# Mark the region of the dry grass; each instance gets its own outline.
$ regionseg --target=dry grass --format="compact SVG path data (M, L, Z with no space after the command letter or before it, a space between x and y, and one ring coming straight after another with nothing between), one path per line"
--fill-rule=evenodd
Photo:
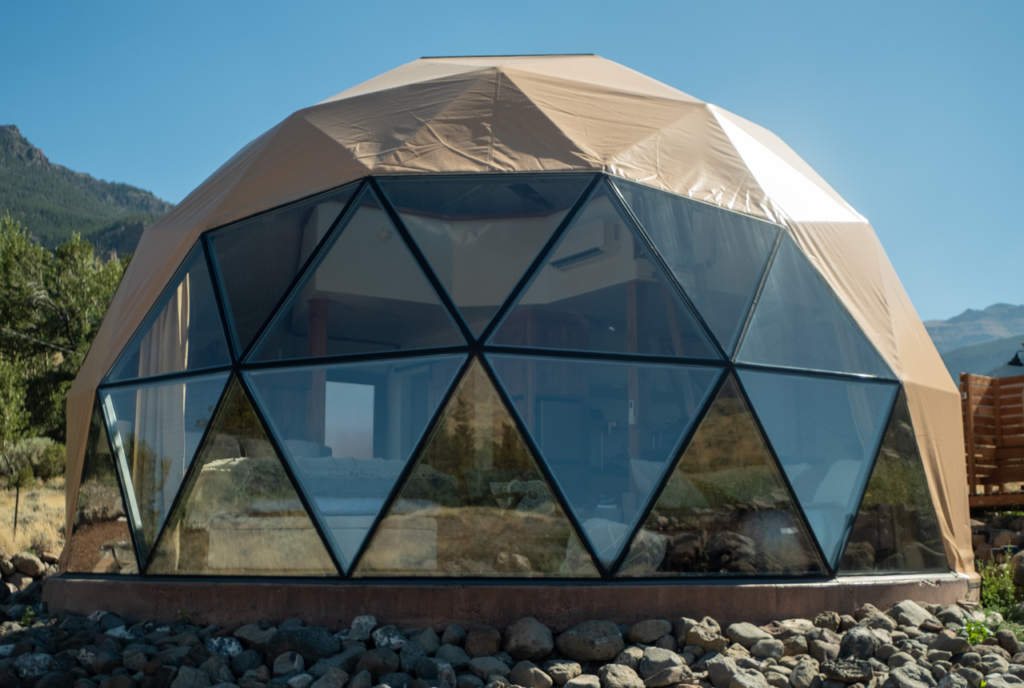
M0 490L0 548L10 555L31 548L36 552L49 551L59 555L64 543L65 499L64 481L62 477L28 490L22 490L18 514L18 529L16 539L13 532L15 493L13 489Z

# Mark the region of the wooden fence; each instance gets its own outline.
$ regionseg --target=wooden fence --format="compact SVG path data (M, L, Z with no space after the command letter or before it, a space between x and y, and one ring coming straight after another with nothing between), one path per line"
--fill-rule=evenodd
M992 378L980 375L961 373L960 381L970 507L1024 505L1024 496L1018 483L1024 483L1024 390L1024 375L1004 378Z

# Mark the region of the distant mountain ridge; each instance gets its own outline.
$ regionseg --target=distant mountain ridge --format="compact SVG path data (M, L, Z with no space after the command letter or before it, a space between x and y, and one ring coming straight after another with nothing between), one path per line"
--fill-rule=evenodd
M143 230L173 208L173 204L163 201L150 192L124 183L107 182L50 162L42 150L32 145L14 125L0 125L0 215L6 210L43 245L51 249L69 239L74 231L93 243L100 255L113 251L122 254L134 252Z
M981 310L969 309L958 315L945 321L932 320L924 323L927 330L939 352L943 353L967 346L1018 335L1024 332L1024 305L1015 305L998 303Z

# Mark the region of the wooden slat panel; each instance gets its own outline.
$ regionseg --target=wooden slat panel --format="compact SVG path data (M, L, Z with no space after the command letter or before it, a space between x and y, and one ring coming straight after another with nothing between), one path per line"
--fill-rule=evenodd
M998 506L1010 506L1024 503L1024 494L1001 494L997 495L969 495L969 504L970 508L978 508Z
M1024 446L1016 446L1014 447L1007 447L997 448L995 451L996 464L1000 466L1007 460L1018 459L1024 459Z
M1003 446L1008 447L1024 447L1024 437L1016 436L1008 438L1004 438Z

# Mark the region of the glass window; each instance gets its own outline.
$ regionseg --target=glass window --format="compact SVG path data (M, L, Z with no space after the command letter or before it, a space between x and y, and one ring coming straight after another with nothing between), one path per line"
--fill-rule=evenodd
M702 407L720 372L717 368L637 364L492 355L488 357L564 496L603 564L610 567L626 543L638 519L661 480L697 412Z
M738 360L742 362L827 371L863 374L892 378L892 374L856 324L830 291L807 259L788 235L784 235L740 349Z
M140 529L144 540L139 546L150 552L198 448L205 428L216 406L228 377L228 373L217 373L173 382L127 387L101 388L100 395L115 450L123 452L141 522L135 527Z
M731 353L744 323L780 228L748 217L637 184L615 179L614 183L647 234L652 243L724 349Z
M302 280L255 347L251 359L264 361L464 345L464 340L410 251L371 191L367 190L354 202L356 210L330 240L319 260Z
M543 267L491 338L491 343L499 345L701 358L717 358L709 339L658 266L652 262L610 189L603 183L563 236Z
M356 576L402 575L417 576L549 577L593 577L598 575L530 452L479 361L472 362L387 515L378 528L356 568Z
M897 389L894 385L808 376L788 375L742 370L740 379L813 531L831 566L836 566L847 529L852 522Z
M210 234L209 241L223 290L229 325L233 326L236 351L240 356L266 321L316 247L326 235L359 185L353 184L310 200L255 217Z
M236 379L230 384L177 507L155 548L147 573L158 575L244 575L335 576L337 570L246 395Z
M462 363L464 356L448 356L282 370L278 369L248 373L247 378L302 487L330 537L340 561L347 571Z
M133 547L125 508L119 483L115 461L111 451L99 406L95 404L93 411L84 458L66 569L70 573L137 574L139 570L137 558Z
M922 462L904 393L900 391L899 395L839 567L839 573L880 572L896 573L947 572L949 568L940 533L940 529Z
M694 435L641 530L636 534L617 576L675 576L719 574L752 575L793 575L825 572L823 564L747 406L731 375L722 387Z
M231 361L205 257L200 242L191 252L154 309L118 359L106 378L109 382L230 365Z
M382 179L381 186L438 278L459 310L473 334L479 337L592 178L588 175L558 175L536 176L515 175L467 177Z

